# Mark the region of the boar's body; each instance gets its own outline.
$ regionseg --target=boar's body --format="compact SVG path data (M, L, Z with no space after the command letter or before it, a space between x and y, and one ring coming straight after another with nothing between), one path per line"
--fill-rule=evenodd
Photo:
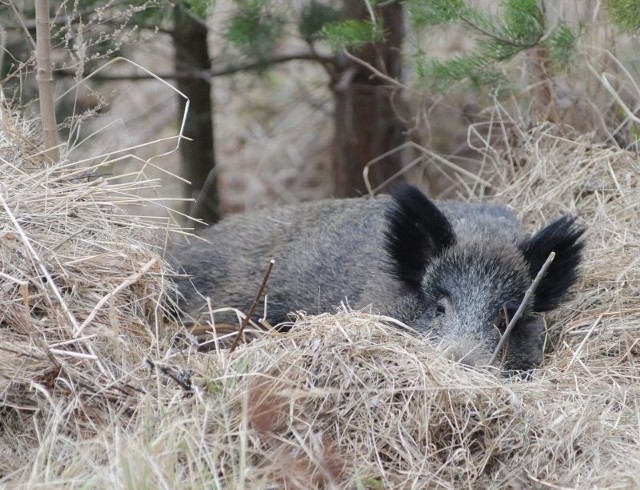
M573 227L573 220L563 218L531 238L526 235L515 216L507 208L496 205L445 201L433 203L413 187L403 187L393 195L369 199L329 200L262 210L229 218L205 230L202 235L209 243L195 240L189 245L174 249L173 256L189 277L179 279L178 286L184 298L181 308L195 319L206 304L203 296L209 296L213 307L232 306L246 312L253 300L270 259L275 259L275 265L267 285L267 320L273 324L287 321L289 313L302 310L311 313L327 312L344 302L354 308L373 306L374 311L393 317L440 341L452 356L470 364L486 364L499 340L507 316L514 313L531 281L550 252L554 250L561 256L555 262L564 278L551 271L546 275L563 283L559 287L550 285L552 296L538 295L509 338L506 359L507 369L529 369L540 361L542 353L543 322L535 313L554 308L575 279L581 244L577 242L583 230Z

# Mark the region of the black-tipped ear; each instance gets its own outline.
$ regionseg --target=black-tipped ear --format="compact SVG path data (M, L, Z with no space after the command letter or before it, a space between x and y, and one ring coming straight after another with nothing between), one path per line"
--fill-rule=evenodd
M578 267L581 261L584 243L580 239L586 230L583 226L575 225L576 217L562 217L536 233L533 237L521 244L521 248L525 258L529 265L531 278L535 277L552 251L556 253L555 258L535 291L535 299L533 305L533 310L539 312L550 311L561 303L568 289L574 284L578 277Z
M455 236L450 223L442 212L421 192L417 188L405 185L392 190L392 203L386 212L387 226L385 233L385 246L390 259L394 274L402 281L414 288L418 289L429 260L438 255L445 249L455 243Z

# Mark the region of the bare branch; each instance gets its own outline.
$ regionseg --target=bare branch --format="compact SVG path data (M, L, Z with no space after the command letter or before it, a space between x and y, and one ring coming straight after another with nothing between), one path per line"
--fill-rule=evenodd
M293 53L295 54L273 56L259 60L237 65L229 65L219 69L212 69L209 71L193 71L175 72L160 74L154 77L148 74L116 75L97 75L93 77L96 80L107 81L128 80L126 81L144 80L152 78L160 78L164 80L203 78L210 81L212 78L232 75L241 72L254 70L292 61L311 61L326 65L334 63L332 57L308 53ZM75 77L76 73L72 70L58 70L56 73L61 76L68 77Z
M230 348L230 352L233 352L236 348L243 333L243 332L254 313L259 301L262 296L273 267L276 261L272 259L269 263L269 265L263 277L262 281L258 290L255 298L247 314L244 319L236 336Z
M526 292L523 299L514 315L510 320L508 325L497 346L489 362L490 366L494 363L507 339L518 321L522 315L533 293L534 293L555 257L555 252L551 252L543 265L537 274L531 285Z

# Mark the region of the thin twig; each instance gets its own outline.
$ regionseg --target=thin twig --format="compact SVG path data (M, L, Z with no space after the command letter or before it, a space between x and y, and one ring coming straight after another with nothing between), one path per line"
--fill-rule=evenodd
M9 2L9 4L14 13L15 17L22 28L28 40L30 41L32 49L36 50L36 42L30 32L27 24L22 15L18 10L14 2ZM37 27L36 26L36 22L32 22L33 28ZM3 30L7 30L7 26L3 26Z
M80 352L69 351L58 349L49 348L49 352L58 356L66 356L78 359L94 360L98 360L98 357L94 354L87 354Z
M634 122L636 123L640 123L640 119L629 107L622 99L618 92L614 88L607 78L607 73L603 72L600 75L591 64L587 62L586 65L591 72L596 76L605 88L609 94L613 97L616 102L624 111L626 116Z
M60 157L58 143L57 127L54 100L54 98L50 36L49 5L48 0L35 0L36 24L36 62L37 68L36 73L41 115L41 123L44 141L45 157L52 163L57 163Z
M539 43L541 38L538 38L536 43L529 43L525 44L516 42L507 38L501 37L483 28L474 22L469 18L463 15L459 18L471 28L476 30L480 33L497 42L506 44L522 50L531 48L532 47Z
M250 308L241 325L236 337L233 342L230 348L230 352L232 352L236 349L244 330L248 324L250 319L253 315L257 307L259 301L263 293L272 270L276 260L271 259L269 265L263 277L262 281L252 304Z
M405 172L411 167L418 164L424 159L430 159L471 179L476 183L480 184L488 188L494 187L490 182L480 177L475 173L469 171L458 165L412 141L409 141L397 147L382 154L368 162L363 169L363 177L369 196L375 196L376 192ZM423 154L415 159L399 171L374 188L371 185L368 177L370 168L385 158L393 154L410 148Z
M572 367L574 363L578 358L584 347L586 343L590 338L602 319L605 314L600 314L597 319L590 327L584 338L575 350L571 360L568 365L567 369Z
M97 75L91 78L102 81L106 80L111 81L124 81L147 80L153 78L160 78L164 80L172 80L183 79L187 80L196 79L203 79L210 82L213 78L233 75L242 72L250 71L273 65L282 64L294 61L309 61L322 64L324 66L331 65L334 58L311 53L292 53L294 54L280 55L259 60L237 65L229 65L222 68L207 70L195 70L176 72L167 72L152 76L148 74L112 75ZM56 74L63 77L75 78L76 74L74 70L56 70Z
M508 325L497 346L489 362L490 366L494 363L507 339L518 321L522 315L529 302L530 298L535 291L555 257L555 252L551 252L543 265L537 274L531 285L526 292L523 299L514 315L510 320Z
M344 52L345 57L371 71L373 75L381 79L398 88L404 89L408 89L407 85L406 85L384 73L375 67L371 64L361 59L347 51Z

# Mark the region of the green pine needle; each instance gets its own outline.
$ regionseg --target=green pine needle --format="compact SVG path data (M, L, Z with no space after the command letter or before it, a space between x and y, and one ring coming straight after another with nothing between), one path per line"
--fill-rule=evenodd
M457 23L477 38L476 47L468 53L442 61L420 59L417 63L419 76L436 90L446 91L456 84L466 82L476 89L489 87L500 90L508 87L507 81L499 69L501 63L511 60L520 53L537 46L547 47L552 62L565 67L574 58L577 41L575 34L562 22L550 33L546 23L546 15L543 0L501 0L502 10L496 15L486 15L478 9L471 8L464 0L412 0L406 3L414 24L418 27Z
M312 1L307 7L302 10L298 23L298 30L302 38L310 41L315 39L320 36L325 25L339 20L340 14L338 10L328 5Z
M227 28L227 39L247 55L257 57L264 57L273 51L283 35L284 20L276 15L271 9L264 8L264 1L241 2L244 3L233 16Z
M511 38L518 44L525 46L533 46L541 39L544 34L545 27L544 14L542 7L542 3L538 0L508 0L505 4L503 17L504 21L504 34L507 38Z
M575 60L575 56L577 43L577 39L575 35L567 25L561 24L552 32L547 41L550 57L552 61L560 66L567 67Z
M330 46L335 50L348 49L356 49L369 43L382 41L384 37L382 26L368 21L353 19L349 19L338 22L332 22L325 25L322 30L325 39Z
M606 4L610 19L615 25L624 30L634 32L640 31L640 2L637 0L607 0Z
M505 80L501 73L488 60L481 58L474 54L458 56L443 61L431 60L427 60L424 62L419 62L417 68L418 75L429 85L438 91L445 92L453 87L453 85L467 81L474 89L478 89L484 86L496 87L504 84Z
M459 21L461 15L465 14L469 9L464 0L414 0L406 3L407 5L410 17L417 28L441 25L446 23Z

